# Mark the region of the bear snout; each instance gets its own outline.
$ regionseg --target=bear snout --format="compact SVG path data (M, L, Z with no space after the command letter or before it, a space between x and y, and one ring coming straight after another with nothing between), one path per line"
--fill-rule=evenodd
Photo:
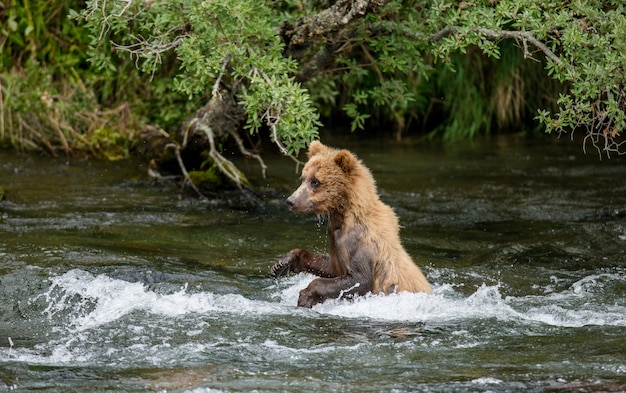
M290 196L287 198L286 202L292 212L306 212L310 210L310 202L306 185L303 184Z

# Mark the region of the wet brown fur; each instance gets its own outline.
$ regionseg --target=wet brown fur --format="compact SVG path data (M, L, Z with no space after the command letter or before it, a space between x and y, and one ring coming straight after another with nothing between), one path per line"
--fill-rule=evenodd
M357 295L400 292L404 291L431 293L431 286L400 243L398 219L393 210L379 199L374 179L365 165L351 152L328 147L315 140L310 146L308 154L309 159L302 171L302 185L286 200L294 212L311 213L329 216L329 255L316 254L297 248L284 255L272 268L271 272L274 277L287 272L308 272L321 276L300 292L299 306L310 307L331 298L350 297Z

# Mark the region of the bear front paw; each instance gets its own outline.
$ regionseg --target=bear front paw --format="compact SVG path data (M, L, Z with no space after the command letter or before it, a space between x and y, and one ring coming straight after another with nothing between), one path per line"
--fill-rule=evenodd
M278 262L273 265L270 271L270 275L274 278L282 277L287 275L291 272L297 273L301 271L298 267L298 263L303 250L299 248L296 248L287 253L280 258Z
M289 274L293 257L291 254L288 254L283 257L271 267L270 273L271 277L276 278L285 276Z

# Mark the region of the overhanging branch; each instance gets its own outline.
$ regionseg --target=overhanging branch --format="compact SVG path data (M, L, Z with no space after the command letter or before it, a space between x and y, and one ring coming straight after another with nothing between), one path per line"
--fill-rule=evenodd
M564 65L563 61L544 43L536 38L531 32L521 31L497 30L489 29L480 27L475 29L475 31L489 39L514 39L522 42L525 48L524 55L528 58L532 57L528 51L526 44L529 43L533 45L558 65ZM447 27L434 34L429 38L429 42L434 43L446 37L456 34L458 31L458 27Z
M545 44L534 37L533 33L520 31L497 31L479 27L478 32L488 38L494 39L505 38L511 38L525 42L523 43L529 42L541 51L549 58L559 65L563 64L562 60ZM525 52L525 56L529 56L529 54Z

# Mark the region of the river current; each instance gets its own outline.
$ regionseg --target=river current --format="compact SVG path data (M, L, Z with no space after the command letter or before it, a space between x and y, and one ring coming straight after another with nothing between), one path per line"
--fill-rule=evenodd
M269 277L269 268L281 254L297 246L320 252L327 248L325 218L290 214L283 201L299 181L291 160L268 156L269 179L255 179L261 199L245 197L236 192L204 201L189 197L179 198L177 186L149 180L142 164L132 161L109 163L87 160L56 160L0 152L0 183L8 196L0 204L0 391L82 392L301 392L324 391L353 392L587 392L626 391L626 159L585 155L574 142L502 137L460 145L342 140L327 142L354 150L373 172L383 200L395 209L402 225L401 236L406 248L433 285L433 295L403 293L386 296L366 296L353 301L333 300L309 309L296 308L298 292L314 278L304 273L276 281ZM238 161L251 173L259 172L254 162Z

